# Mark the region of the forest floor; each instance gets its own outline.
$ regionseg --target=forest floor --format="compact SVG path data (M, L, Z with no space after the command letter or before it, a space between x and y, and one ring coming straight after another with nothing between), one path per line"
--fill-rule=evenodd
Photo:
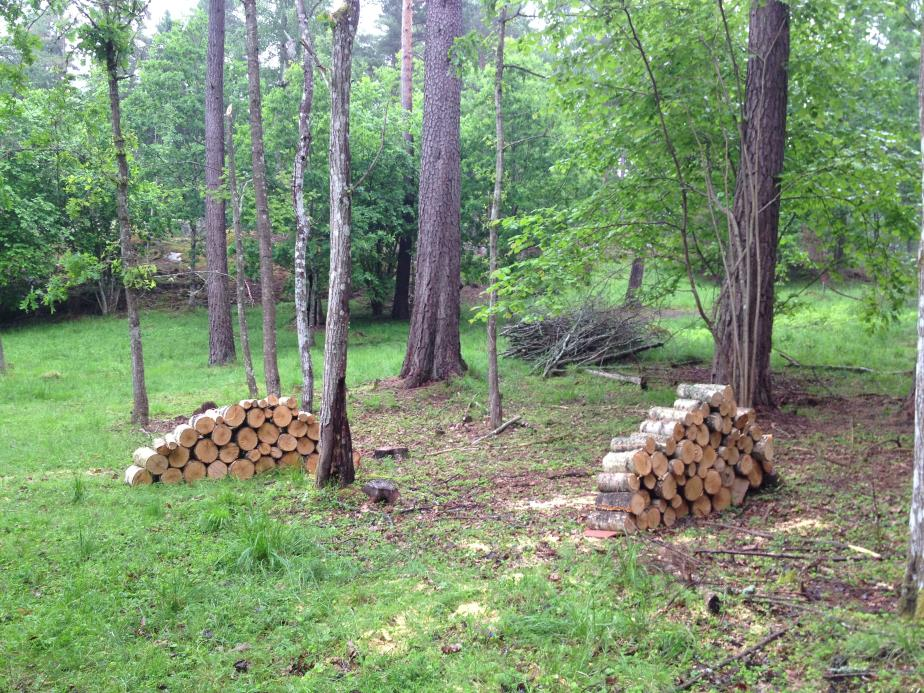
M582 521L593 505L595 474L610 437L633 430L651 405L671 403L676 382L705 379L706 348L680 306L665 319L676 340L628 369L645 371L651 387L645 391L575 371L547 381L532 375L522 362L501 361L506 413L523 423L484 441L484 378L483 327L466 325L462 345L471 371L454 382L411 391L396 389L392 380L404 353L405 324L354 320L350 353L351 419L355 442L363 456L356 486L319 490L298 471L191 486L127 488L119 480L133 448L150 437L127 423L130 392L125 324L117 318L90 318L17 329L3 334L11 372L0 379L0 417L5 445L0 462L0 691L140 691L667 691L696 678L689 690L918 690L924 687L924 630L897 618L894 611L906 547L913 428L895 416L910 385L915 333L908 315L890 331L864 332L846 299L816 294L808 307L779 321L778 345L802 364L865 366L875 373L775 366L780 411L760 415L761 425L775 434L781 485L720 516L630 538L586 539ZM193 410L204 400L233 401L244 396L240 366L208 369L205 312L150 312L143 319L152 415L163 421ZM280 311L280 361L285 389L294 391L298 378L290 306ZM394 507L371 506L358 487L372 477L394 478L403 494ZM401 444L411 449L404 461L371 459L374 447ZM709 591L721 597L715 613L705 603ZM716 666L775 635L755 652ZM260 344L257 315L252 314L253 344Z

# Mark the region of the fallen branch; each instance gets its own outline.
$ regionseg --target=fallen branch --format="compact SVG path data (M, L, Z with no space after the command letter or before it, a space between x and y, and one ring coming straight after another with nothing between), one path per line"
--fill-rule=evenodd
M641 389L647 389L647 380L641 376L626 375L615 372L602 371L589 369L584 370L589 374L614 380L621 382L625 382L637 385Z
M882 375L906 375L915 372L912 370L886 371L878 371L867 367L846 365L831 365L825 364L821 365L803 364L798 361L793 357L777 349L776 353L782 357L787 362L790 367L817 370L842 371L866 373Z
M815 559L820 561L845 562L860 560L882 560L880 555L868 550L863 550L861 556L820 556L804 553L779 553L751 550L717 549L697 549L693 553L702 554L720 554L750 556L798 560ZM862 547L855 547L851 545L846 546L852 550L856 550Z
M787 559L796 559L798 560L812 558L812 556L807 554L779 553L751 550L717 549L696 549L693 553L700 554L723 554L774 558Z
M790 630L790 625L783 628L772 633L754 645L736 654L726 658L713 667L705 669L694 676L687 679L676 687L674 691L682 691L691 687L701 679L708 674L714 673L724 668L734 662L757 652L781 637Z
M547 475L546 478L552 480L566 478L585 478L594 475L590 472L573 470Z
M520 421L523 416L518 415L505 422L489 433L474 440L472 444L476 444L488 438L498 435L512 425Z

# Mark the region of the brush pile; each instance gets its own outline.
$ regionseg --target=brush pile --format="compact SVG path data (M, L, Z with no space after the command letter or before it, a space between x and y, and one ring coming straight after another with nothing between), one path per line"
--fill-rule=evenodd
M505 326L500 333L508 339L509 347L502 355L518 357L533 363L533 372L541 372L544 377L561 373L569 363L578 366L602 365L614 362L640 352L663 345L665 339L648 321L639 307L624 306L618 309L600 310L590 307L585 307L567 314L535 321L522 321Z
M280 467L303 465L313 473L318 457L316 446L320 436L320 424L312 413L299 411L296 398L271 395L264 399L256 400L250 399L192 416L188 421L175 427L174 431L154 440L150 447L142 447L134 451L132 461L124 476L125 483L133 486L158 482L171 483L192 482L203 478L220 479L228 475L243 479Z
M765 434L757 423L754 410L737 408L731 387L712 384L680 384L677 389L678 399L669 407L653 407L637 433L612 439L609 452L603 459L603 472L597 476L599 494L596 499L596 510L587 517L590 530L634 531L674 525L678 519L688 515L703 517L743 502L748 492L775 481L773 461L773 436Z

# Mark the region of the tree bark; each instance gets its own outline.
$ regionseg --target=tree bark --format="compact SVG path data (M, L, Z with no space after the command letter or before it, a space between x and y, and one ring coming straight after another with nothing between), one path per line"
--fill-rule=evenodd
M306 257L311 229L311 221L306 212L303 191L305 165L310 154L312 141L311 126L314 85L313 65L312 61L313 40L303 0L296 0L296 5L301 41L312 49L302 51L303 84L298 127L299 136L294 165L292 191L296 220L295 265L295 303L297 338L303 382L301 396L303 409L313 412L314 376L310 349L311 343L310 308Z
M225 203L222 188L222 173L224 165L223 99L225 24L225 0L208 0L208 34L206 66L205 123L205 221L207 275L207 297L209 328L209 365L223 365L235 359L235 346L231 318L227 252L226 217Z
M636 295L641 288L643 283L645 265L643 257L635 257L632 262L624 303L628 305L634 304L638 302Z
M352 50L359 17L359 0L347 0L331 15L334 22L330 73L331 115L329 155L330 181L330 268L327 324L326 329L323 386L320 426L319 457L316 470L316 484L321 487L335 478L342 487L352 483L355 477L351 435L347 414L345 378L346 374L351 282L351 204L352 188L350 166L349 127Z
M727 273L720 296L715 331L715 353L713 365L713 381L732 385L742 406L772 406L770 363L772 340L774 289L780 202L780 178L784 162L788 84L787 64L789 56L789 7L778 0L751 4L745 100L741 126L741 149L733 211L729 218L729 242L726 255Z
M227 157L228 185L230 190L232 209L232 217L235 242L237 311L241 346L243 356L245 376L250 397L258 398L258 390L254 373L245 306L246 306L245 284L246 278L242 228L240 215L241 209L240 195L237 184L233 137L233 111L229 105L226 115L227 141Z
M496 138L495 155L495 180L490 211L489 232L489 282L494 283L494 275L497 269L497 228L501 218L501 214L504 167L504 149L505 145L503 113L503 101L504 47L507 16L507 9L506 5L501 8L497 21L497 44L495 66L494 90ZM489 414L491 427L496 428L501 425L503 417L498 368L496 317L494 311L497 301L497 290L492 288L489 292L489 313L487 323L488 377L489 393Z
M907 566L900 597L900 613L918 619L924 619L924 198L922 198L921 237L918 254L918 277L919 283L917 360L915 383L915 440L911 504L909 516L909 542ZM924 62L921 62L918 92L922 166L922 183L924 183ZM921 59L924 60L924 25L922 25Z
M405 206L407 210L404 221L405 229L398 239L395 284L391 315L393 319L406 320L410 318L410 281L413 245L412 229L414 220L413 210L416 202L412 177L408 175L405 179ZM413 160L413 137L409 130L409 122L413 107L413 0L402 0L401 47L401 103L406 116L404 137L409 156Z
M427 34L425 49L424 106L419 191L419 233L414 305L405 359L401 372L405 387L416 387L431 381L445 380L463 373L466 367L461 354L459 326L461 274L460 187L460 104L461 82L451 61L452 44L462 31L461 0L430 0L427 9Z
M135 257L128 206L128 192L129 174L124 137L121 128L121 107L118 82L118 61L115 47L110 40L106 48L106 65L109 95L111 124L117 167L116 190L116 209L120 235L120 248L124 274L135 268ZM145 378L140 317L130 279L125 280L125 293L130 342L133 397L132 424L146 425L149 419L149 409Z
M268 210L260 82L259 51L255 0L243 0L245 12L249 94L249 107L252 148L252 164L256 217L256 228L259 242L262 309L263 313L263 348L264 372L267 394L280 394L281 388L277 361L276 338L276 311L274 289L272 251L272 229Z

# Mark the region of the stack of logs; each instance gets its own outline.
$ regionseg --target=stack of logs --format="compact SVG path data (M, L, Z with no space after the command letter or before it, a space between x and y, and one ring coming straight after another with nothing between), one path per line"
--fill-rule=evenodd
M609 453L603 459L603 471L598 477L597 509L588 516L588 528L615 531L633 531L674 525L677 520L688 515L702 517L742 503L747 493L775 479L773 463L773 436L765 434L757 423L754 410L738 408L731 387L712 384L680 384L677 389L678 398L671 407L653 407L637 433L612 439Z
M133 452L133 463L125 472L124 482L133 486L156 482L169 483L192 482L203 478L220 479L230 474L240 479L247 479L275 468L305 464L310 471L314 470L318 457L316 446L320 436L320 425L313 414L299 410L296 398L271 395L264 399L250 399L192 416L188 421L175 427L174 431L154 440L150 447L141 447Z

